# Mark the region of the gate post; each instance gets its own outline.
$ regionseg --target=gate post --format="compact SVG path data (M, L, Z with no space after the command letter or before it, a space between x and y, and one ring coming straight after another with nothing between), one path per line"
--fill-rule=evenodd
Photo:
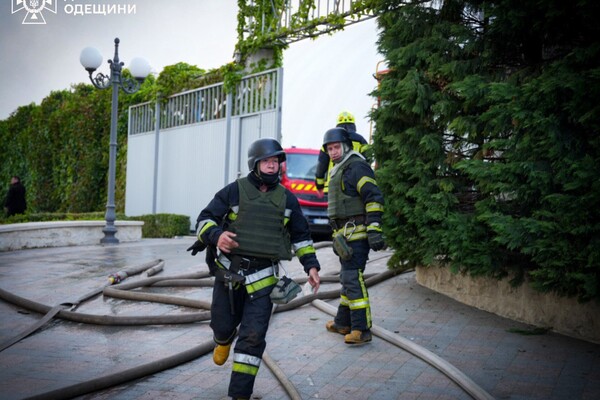
M155 214L157 213L157 209L158 173L159 151L159 138L161 117L161 113L160 104L161 98L160 93L157 96L155 108L155 138L154 161L153 192L152 213Z

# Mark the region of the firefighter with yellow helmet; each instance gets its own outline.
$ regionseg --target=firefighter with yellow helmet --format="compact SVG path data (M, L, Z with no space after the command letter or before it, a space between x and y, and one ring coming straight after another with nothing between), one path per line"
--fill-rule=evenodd
M384 198L376 182L373 170L363 155L353 149L351 140L347 131L339 126L327 131L324 136L323 145L334 165L329 174L328 216L333 229L333 247L341 262L340 281L342 285L340 301L335 319L326 323L326 329L331 332L343 334L345 342L352 345L363 344L371 341L372 336L370 330L372 324L370 302L363 275L370 250L378 251L386 247L382 234L381 223L384 205Z
M366 154L370 147L364 137L356 132L355 116L347 111L343 111L338 114L336 121L336 127L342 128L348 131L349 140L351 141L353 150L364 155ZM328 176L327 172L334 166L330 159L325 148L323 146L319 154L315 177L315 183L317 190L321 195L328 192Z

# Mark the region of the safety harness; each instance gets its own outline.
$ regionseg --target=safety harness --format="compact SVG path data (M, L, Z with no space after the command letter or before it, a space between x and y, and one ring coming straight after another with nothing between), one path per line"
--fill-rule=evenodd
M208 246L206 254L206 260L210 271L217 281L223 282L228 288L231 308L231 313L235 315L233 297L233 290L238 288L243 284L251 300L270 293L270 288L276 284L278 280L276 276L278 272L277 262L266 259L247 258L237 255L226 256L224 253L218 252L215 246Z

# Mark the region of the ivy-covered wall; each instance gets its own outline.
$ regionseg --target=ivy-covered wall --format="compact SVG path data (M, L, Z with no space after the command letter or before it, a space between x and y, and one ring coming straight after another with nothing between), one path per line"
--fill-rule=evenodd
M78 84L68 90L54 91L38 105L32 104L20 107L5 120L0 121L0 173L7 180L13 175L19 175L27 190L28 212L87 212L104 210L106 205L111 99L111 90L97 90L90 84ZM156 99L159 93L173 94L211 81L200 68L183 63L179 63L165 68L157 78L149 76L136 94L128 95L121 91L119 98L117 133L118 152L117 158L115 202L117 211L124 211L127 144L128 106Z
M0 176L9 177L14 174L19 175L27 189L28 210L37 211L62 211L79 212L93 210L101 210L106 201L106 174L108 163L108 136L110 116L110 92L99 91L92 89L91 85L78 85L71 90L55 91L45 98L40 105L32 104L18 108L7 120L0 121L0 141L3 145L0 150ZM122 128L119 137L122 141Z

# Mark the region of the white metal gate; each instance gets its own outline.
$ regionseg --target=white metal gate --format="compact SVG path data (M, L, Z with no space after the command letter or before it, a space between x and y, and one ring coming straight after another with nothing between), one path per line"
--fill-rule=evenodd
M205 207L219 189L239 176L247 173L247 147L258 138L271 137L281 141L281 109L283 70L280 68L244 77L232 93L226 93L221 83L174 95L161 104L143 103L129 107L125 212L129 216L157 213L168 213L189 215L192 230L199 212Z

